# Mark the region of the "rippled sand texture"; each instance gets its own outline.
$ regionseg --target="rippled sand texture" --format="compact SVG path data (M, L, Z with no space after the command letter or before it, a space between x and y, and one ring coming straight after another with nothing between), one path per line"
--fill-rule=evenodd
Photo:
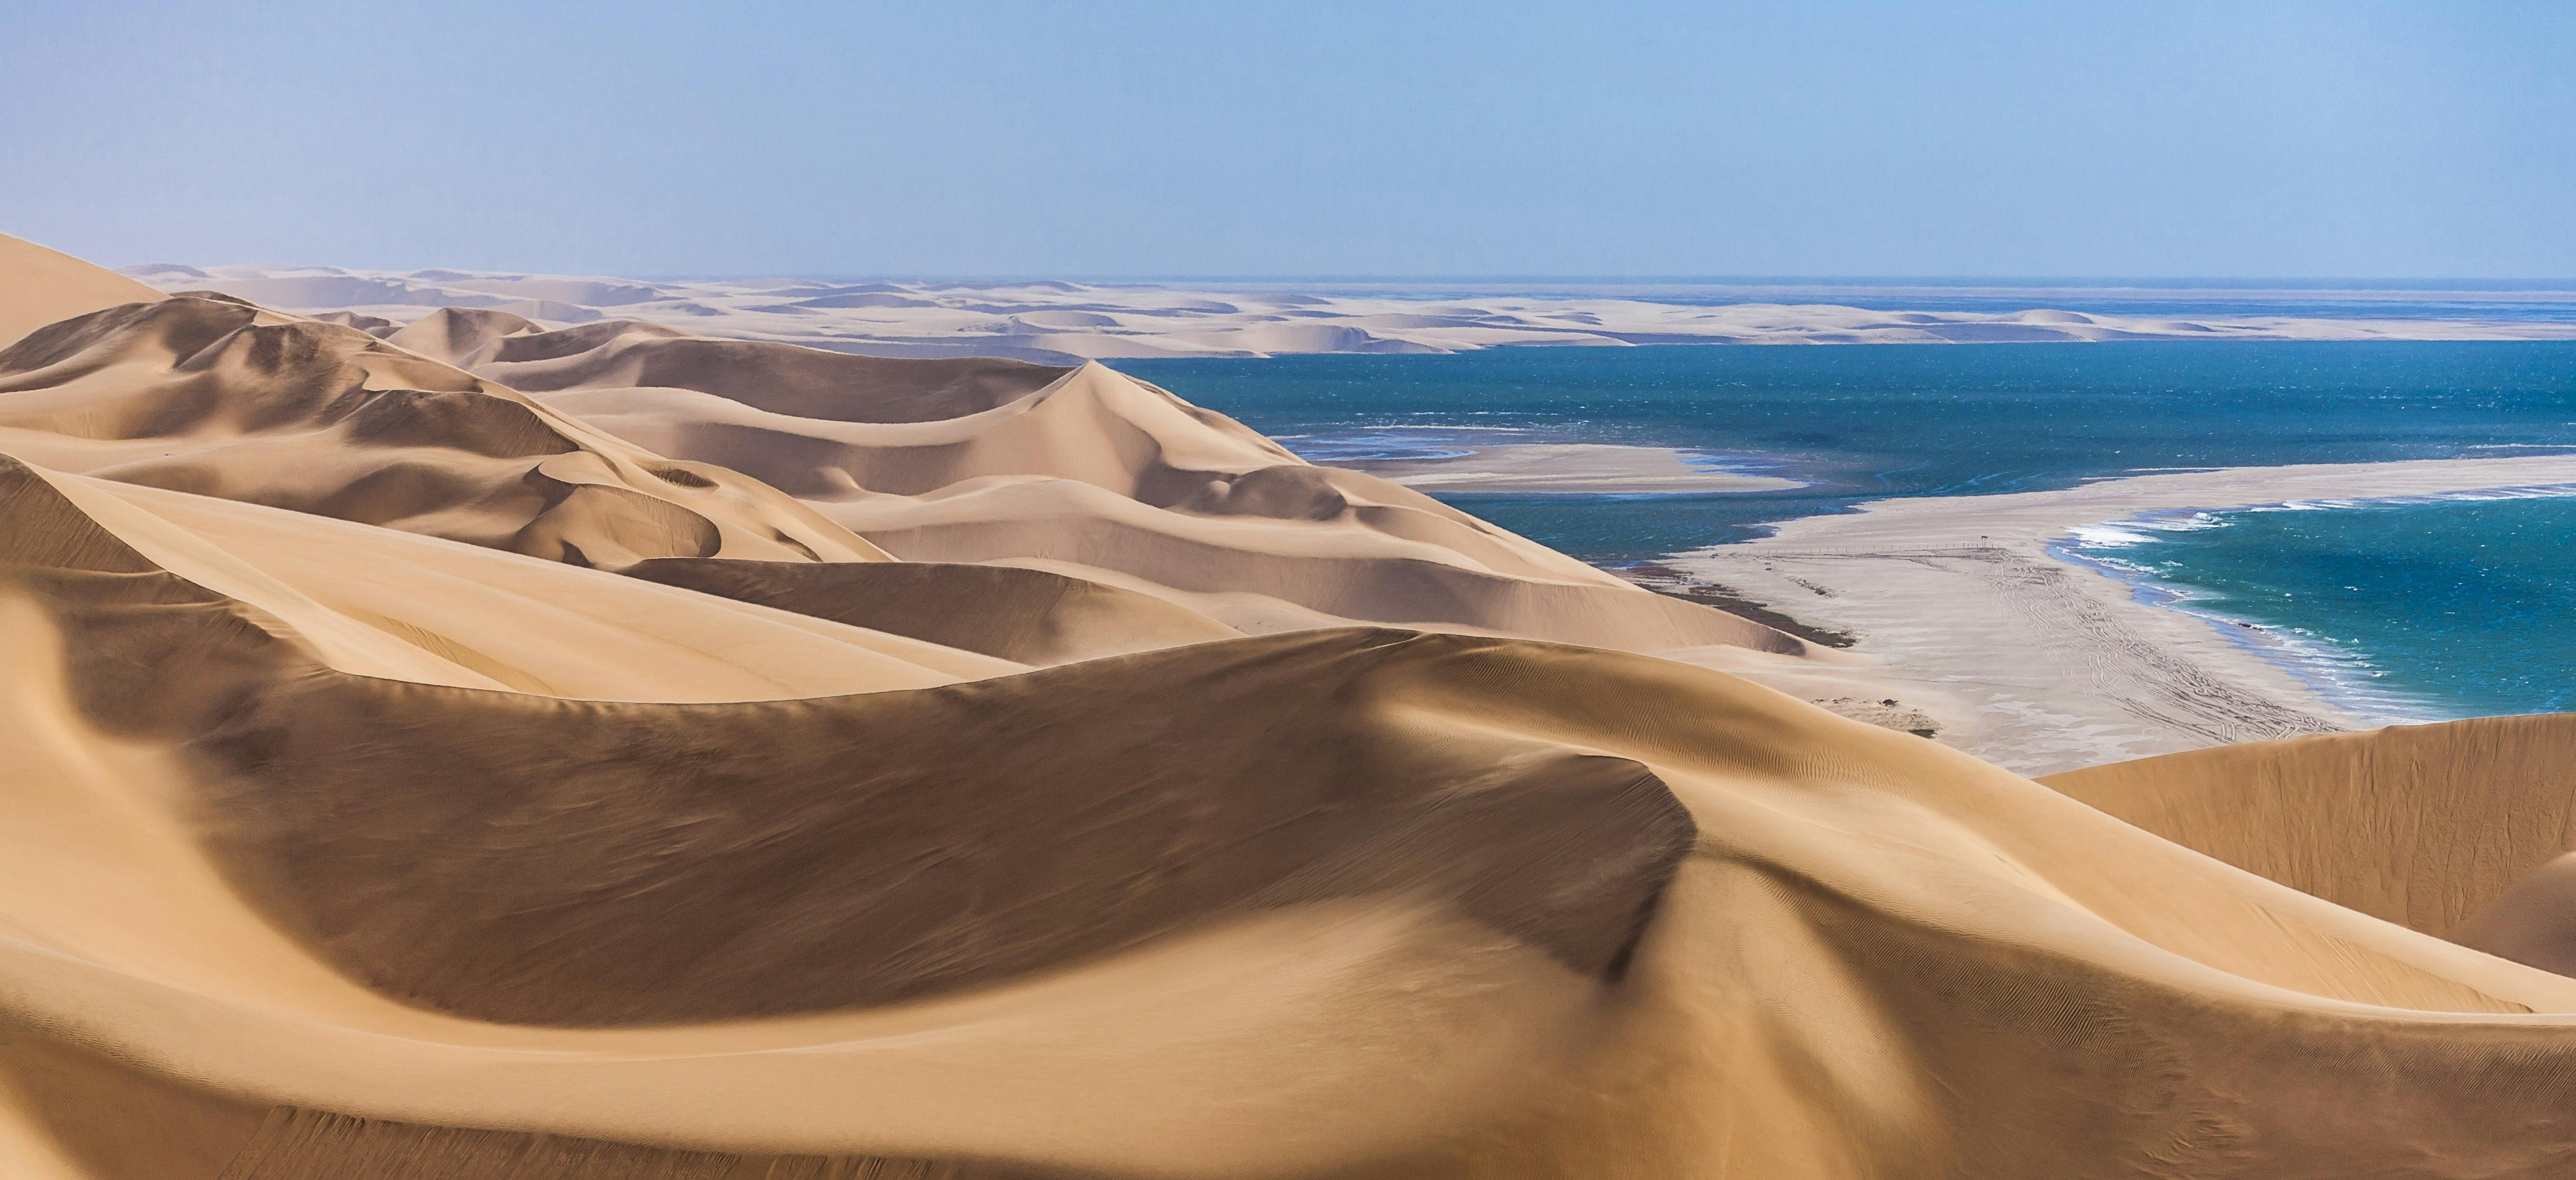
M2558 1175L2575 1163L2576 981L2441 937L2500 902L2523 934L2561 922L2545 866L2566 849L2568 718L2339 736L2114 767L2062 791L1657 651L1834 669L1803 642L1718 611L1635 589L1373 477L1307 467L1238 425L1096 368L867 360L619 326L575 335L465 316L379 335L208 298L161 299L61 256L2 242L16 332L0 373L0 1157L10 1175L104 1180L317 1177L1924 1177Z

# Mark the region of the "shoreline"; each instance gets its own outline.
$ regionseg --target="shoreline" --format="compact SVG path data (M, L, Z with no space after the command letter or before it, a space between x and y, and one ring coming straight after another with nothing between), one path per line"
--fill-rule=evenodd
M2125 519L2092 523L2070 540L2050 546L2051 554L2068 563L2096 570L2125 584L2146 605L2204 620L2223 638L2292 674L2335 705L2379 725L2422 724L2463 719L2474 714L2447 707L2437 696L2370 685L2379 674L2363 654L2286 632L2282 627L2209 607L2193 587L2168 581L2151 570L2114 555L2118 549L2157 542L2153 535L2127 540L2115 534L2159 534L2210 526L2190 524L2177 528L2177 519L2233 514L2307 510L2330 511L2439 504L2491 503L2502 499L2576 499L2576 482L2472 489L2451 493L2343 497L2320 503L2279 501L2207 509L2158 510Z
M2378 727L2391 721L2342 701L2210 614L2142 600L2138 583L2070 552L2078 529L2111 527L2159 514L2231 511L2304 501L2384 502L2576 485L2576 453L2546 456L2250 467L2127 476L2054 491L1867 502L1854 513L1789 520L1770 537L1671 555L1660 564L1809 626L1858 636L1849 652L1872 661L1865 678L1874 686L1895 685L1942 721L1940 740L2028 776L2233 742Z
M2421 724L2457 719L2435 715L2431 701L2408 698L2392 692L2372 693L2355 683L2340 669L2365 666L2359 656L2287 633L2278 627L2197 607L2190 592L2115 559L2089 555L2076 546L2051 545L2050 554L2068 564L2098 572L2128 587L2133 597L2143 605L2200 620L2221 639L2249 655L2288 673L2335 707L2364 720L2370 726Z

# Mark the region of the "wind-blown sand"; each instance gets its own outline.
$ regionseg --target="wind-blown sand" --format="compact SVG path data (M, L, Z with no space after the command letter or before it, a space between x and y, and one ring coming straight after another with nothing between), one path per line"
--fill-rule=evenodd
M445 307L490 309L558 327L617 320L665 324L697 334L797 344L884 356L1018 358L1053 363L1120 357L1253 356L1289 353L1442 353L1505 346L1623 346L1670 343L1971 343L2186 339L2325 340L2408 339L2576 339L2576 324L2372 317L2373 300L2348 298L2353 316L2121 317L2038 307L2014 312L1876 311L1830 303L1839 289L1744 288L1745 302L1703 307L1569 289L1532 295L1479 289L1441 300L1267 285L1215 290L1136 284L896 282L785 279L644 280L436 270L395 272L319 267L228 266L206 269L162 263L127 271L163 291L215 290L279 309L324 314L370 329L390 329ZM2080 292L2033 291L2033 301Z
M1942 739L2005 767L2035 774L2220 744L2358 728L2370 724L2251 649L2273 641L2260 632L2227 633L2207 620L2138 601L2128 582L2049 554L2078 529L2161 511L2225 509L2296 501L2437 495L2576 484L2576 455L2245 468L2139 475L2048 492L1871 501L1855 513L1787 521L1771 537L1676 556L1666 564L1819 627L1849 632L1898 694L1942 720Z
M2486 952L2547 944L2576 718L2513 719L2179 756L2056 788L1658 652L1831 677L1852 668L1767 626L1629 586L1367 474L1313 469L1237 424L1099 368L876 360L618 325L563 332L472 313L379 335L202 297L96 306L105 282L19 250L15 306L63 314L0 355L0 1161L9 1175L75 1180L1166 1177L2550 1176L2575 1161L2576 980ZM2332 787L2333 824L2302 825L2300 799ZM2241 817L2223 802L2280 783Z

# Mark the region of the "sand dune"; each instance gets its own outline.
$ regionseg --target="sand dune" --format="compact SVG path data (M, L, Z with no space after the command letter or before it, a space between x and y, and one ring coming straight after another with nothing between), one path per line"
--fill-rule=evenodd
M0 1163L48 1180L721 1177L1634 1177L2547 1176L2576 1159L2562 1107L2576 1064L2576 980L2498 955L2552 945L2570 730L2558 717L2316 739L2115 766L2042 785L1924 739L1848 720L1738 677L1617 647L1731 636L1746 659L1834 667L1766 627L1586 575L1576 564L1366 476L1306 468L1238 426L1103 370L831 360L620 327L577 336L462 315L405 344L210 299L82 314L11 348L0 478L0 1059ZM599 485L709 521L713 552L652 553L669 514L627 501L551 533L630 556L613 567L514 542L555 507L502 491L563 454L608 473ZM286 493L387 468L387 452L461 474L428 509L375 519ZM831 519L876 537L1011 551L976 564L887 561ZM709 436L769 463L787 489L663 446ZM157 449L203 469L201 489L126 478ZM1291 632L1244 636L1221 619L1245 601L1297 615ZM451 361L567 375L539 399ZM1449 611L1449 631L1328 624ZM378 402L403 407L390 444L358 421ZM1532 640L1591 628L1592 647Z
M127 303L148 302L162 298L159 292L144 284L52 250L6 235L0 235L0 272L10 280L0 287L0 343L10 342L48 324Z
M2576 796L2568 777L2568 754L2576 738L2576 714L2492 718L2221 747L2059 774L2044 780L2060 790L2161 836L2352 909L2429 934L2452 933L2568 851L2576 824Z
M1501 289L1475 289L1432 301L1400 290L1262 288L1224 291L1147 284L844 282L772 279L637 282L631 280L446 271L376 272L327 268L147 266L130 272L165 291L212 287L270 306L302 312L355 311L408 324L431 307L488 308L535 317L555 328L609 318L674 325L693 333L910 357L1004 356L1064 365L1090 359L1186 355L1243 356L1317 352L1418 353L1536 345L1620 347L1655 343L1969 343L2179 339L2576 339L2576 324L2375 318L2368 293L2347 298L2350 314L2331 318L2250 315L2189 318L2105 315L2043 308L2016 312L1877 311L1830 302L1862 293L1836 288L1750 288L1679 291L1697 303L1576 288L1533 294ZM2030 291L2026 298L2139 297L2139 292ZM2204 294L2234 301L2289 293L2227 291ZM2300 292L2305 307L2335 298L2332 293ZM1928 300L1957 297L1956 288L1922 291ZM1711 295L1740 300L1707 307Z
M586 564L618 566L651 557L730 555L766 559L882 559L883 554L763 486L722 470L692 470L606 437L515 393L342 326L305 321L218 299L184 297L110 308L38 329L0 352L0 449L59 469L334 516Z
M959 564L1032 566L1022 583L1081 581L1090 612L1141 593L1181 609L1134 607L1137 634L1075 640L1061 652L1135 651L1170 638L1375 621L1655 650L1726 644L1796 656L1799 642L1722 612L1650 594L1389 482L1309 465L1243 426L1097 366L1069 370L1005 360L883 360L766 343L709 339L627 320L552 331L504 311L447 308L397 330L310 321L216 298L192 296L110 309L44 328L0 354L0 448L57 470L280 507L617 571L669 559L850 562L900 557L938 567L913 575L956 582L943 596L1015 595L989 574L939 573ZM760 602L814 601L810 592L763 591L732 578L729 592ZM894 612L921 634L969 632L918 609Z
M1361 621L1516 635L1650 651L1718 644L1796 655L1801 643L1733 616L1650 594L1396 484L1360 473L1313 466L1243 426L1095 364L1066 370L1005 360L884 360L755 342L707 340L655 325L610 323L553 331L480 313L445 311L390 337L452 359L599 428L663 454L741 472L801 498L812 510L909 562L1021 565L1156 596L1248 633Z

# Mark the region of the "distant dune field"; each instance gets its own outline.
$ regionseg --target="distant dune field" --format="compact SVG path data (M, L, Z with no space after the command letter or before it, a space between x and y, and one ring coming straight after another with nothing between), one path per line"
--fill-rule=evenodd
M2348 301L2353 316L2138 316L2041 308L2004 312L1868 310L1824 301L1848 292L1747 289L1738 304L1696 306L1582 291L1537 296L1483 293L1431 298L1258 286L1243 290L1195 289L1187 284L830 281L793 279L633 280L437 270L383 273L327 267L233 266L208 269L168 264L127 269L160 291L213 290L279 309L333 318L377 330L411 323L443 307L492 311L560 328L618 320L678 327L692 333L901 357L1003 357L1066 365L1089 359L1301 353L1443 353L1504 346L1631 346L1643 344L2026 343L2169 339L2576 339L2576 323L2371 316L2372 300Z

